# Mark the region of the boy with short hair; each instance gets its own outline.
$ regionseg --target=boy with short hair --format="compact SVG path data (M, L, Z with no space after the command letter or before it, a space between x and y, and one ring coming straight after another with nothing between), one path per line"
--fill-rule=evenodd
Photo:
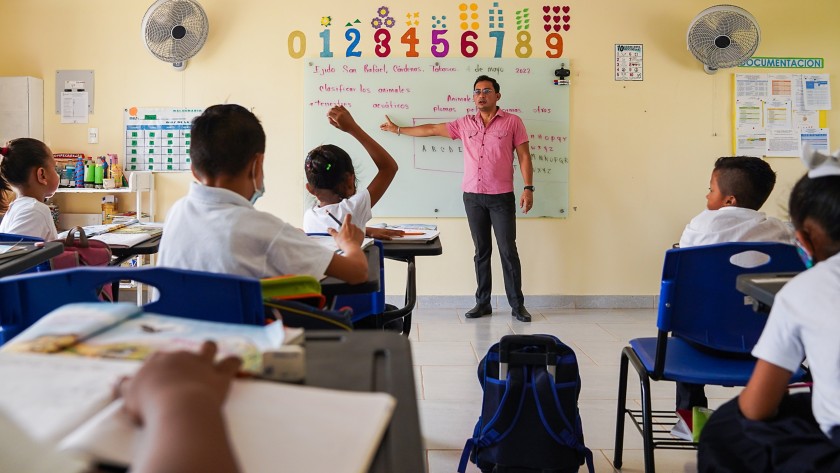
M767 162L757 157L738 156L717 158L712 172L707 200L707 209L692 219L685 229L680 239L679 247L684 248L730 242L770 242L793 243L793 231L791 227L776 218L768 217L759 210L769 196L775 185L776 175ZM690 409L695 406L708 407L708 402L704 390L704 385L685 383L676 383L676 409ZM747 262L748 257L739 261Z
M364 235L351 221L351 216L347 215L339 232L329 229L343 254L337 254L307 237L303 232L271 214L256 210L253 204L265 191L263 166L266 134L255 115L237 104L212 105L192 121L191 132L192 173L197 181L192 183L188 195L174 204L167 216L159 251L158 265L178 268L263 278L286 274L306 274L319 278L323 275L333 276L353 284L365 282L368 271L367 259L360 247Z

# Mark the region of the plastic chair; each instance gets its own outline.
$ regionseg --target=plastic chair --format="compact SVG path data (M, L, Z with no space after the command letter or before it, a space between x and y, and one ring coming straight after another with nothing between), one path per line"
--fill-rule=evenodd
M745 386L753 371L755 360L749 354L761 334L767 315L754 312L752 306L736 288L736 278L741 273L800 271L805 269L793 245L764 243L732 243L668 250L665 255L657 321L658 337L632 339L621 353L615 440L614 467L622 468L625 413L629 416L643 437L645 472L654 473L654 448L696 449L695 443L671 437L670 430L677 417L674 411L652 411L650 381L667 381L726 386ZM640 378L642 409L638 410L626 408L626 398L628 362L632 364ZM767 263L743 267L730 262L736 254L735 261L764 259ZM792 377L791 383L803 379L805 374L801 370Z
M72 269L11 276L0 280L0 345L57 307L74 302L98 302L97 288L116 280L129 279L156 287L160 293L157 300L143 306L146 311L162 314L218 322L254 324L261 325L265 321L261 290L259 280L239 276L159 267L137 268L103 267L82 267Z
M13 244L21 242L43 242L44 240L40 238L24 235L5 233L0 233L0 243L5 244ZM51 270L51 265L50 261L46 261L19 274L26 274Z

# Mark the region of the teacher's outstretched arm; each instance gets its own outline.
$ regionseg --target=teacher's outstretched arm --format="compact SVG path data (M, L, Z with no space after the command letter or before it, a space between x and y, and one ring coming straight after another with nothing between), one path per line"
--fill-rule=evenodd
M532 161L529 148L529 142L527 141L515 147L525 187L526 186L533 186L533 170ZM533 190L523 189L520 199L520 207L526 215L533 206Z
M437 136L451 138L445 123L418 125L420 126L401 127L392 122L390 118L386 115L386 122L381 124L379 128L383 131L390 132L400 135L406 135L416 137L424 137Z

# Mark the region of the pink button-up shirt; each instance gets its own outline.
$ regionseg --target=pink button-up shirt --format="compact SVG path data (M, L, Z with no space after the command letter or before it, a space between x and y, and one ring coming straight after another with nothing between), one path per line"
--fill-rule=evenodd
M465 116L446 124L451 139L461 139L464 147L464 176L461 187L464 192L486 194L499 194L513 191L513 168L514 150L518 145L530 141L522 120L518 116L499 109L485 129L480 113Z

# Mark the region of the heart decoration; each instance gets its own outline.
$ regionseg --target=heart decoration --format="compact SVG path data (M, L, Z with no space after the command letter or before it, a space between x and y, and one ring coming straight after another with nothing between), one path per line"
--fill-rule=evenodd
M569 13L570 9L570 7L568 6L564 6L562 9L564 13Z
M546 23L549 23L551 19L551 16L549 15L545 15L544 14L543 19Z
M570 16L568 15L564 15L562 18L565 23L569 23L570 19ZM555 21L557 21L556 19Z
M550 6L546 5L547 6L543 6L543 10L545 13L549 13L550 9Z
M553 10L554 13L559 13L560 9L560 6L553 6L552 10Z
M565 24L561 26L563 27L564 31L568 31L570 29L570 25L569 24ZM558 24L557 26L559 26Z
M554 23L559 23L561 18L561 17L556 15L552 17L554 18L553 19Z
M551 30L552 26L548 24L545 24L544 27L545 31L548 32ZM559 25L554 25L557 26Z
M561 25L557 24L553 25L554 32L559 32L561 27ZM567 25L563 25L564 26L569 26Z

